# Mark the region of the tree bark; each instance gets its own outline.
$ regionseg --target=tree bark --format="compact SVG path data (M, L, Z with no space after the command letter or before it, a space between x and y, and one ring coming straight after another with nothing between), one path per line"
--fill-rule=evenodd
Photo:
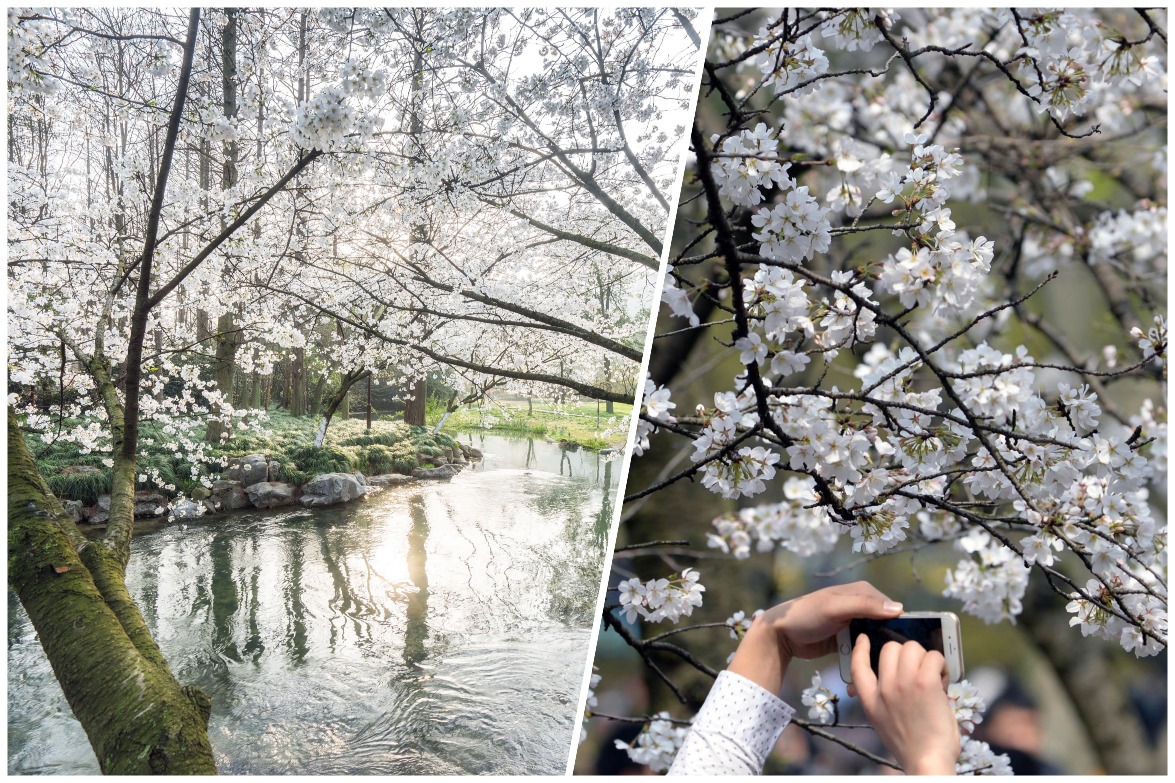
M8 546L9 582L36 629L37 635L73 712L85 730L104 774L216 774L215 764L206 728L212 702L200 689L178 684L151 637L124 584L121 559L100 543L86 541L38 473L19 428L13 409L8 410ZM133 474L133 463L115 467Z

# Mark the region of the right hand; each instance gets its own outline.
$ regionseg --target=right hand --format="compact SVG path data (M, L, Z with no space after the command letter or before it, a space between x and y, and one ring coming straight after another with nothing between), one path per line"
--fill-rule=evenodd
M946 663L942 654L936 651L928 651L916 642L888 642L882 645L877 675L873 672L870 662L870 643L867 634L858 636L852 655L851 668L854 688L874 729L907 774L953 775L960 750L960 733L943 682L943 673Z

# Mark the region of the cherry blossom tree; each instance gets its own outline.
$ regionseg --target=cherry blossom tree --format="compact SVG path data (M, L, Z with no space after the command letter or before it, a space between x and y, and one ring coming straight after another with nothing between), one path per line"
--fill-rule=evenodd
M707 57L686 176L635 448L639 486L631 483L603 622L638 651L673 712L630 718L647 724L629 755L657 769L668 765L704 688L686 684L717 673L700 640L715 625L739 637L751 605L722 622L685 622L703 602L741 601L702 585L724 557L746 562L728 578L746 584L767 553L786 551L805 559L842 548L849 565L903 552L955 551L956 562L936 589L986 624L1022 621L1057 667L1106 770L1150 772L1150 756L1107 667L1077 669L1081 637L1101 637L1137 658L1157 655L1167 647L1166 541L1166 32L1161 11L889 10L832 9L718 14ZM804 694L808 731L839 743L827 690L818 680ZM658 503L672 492L716 513L705 519L657 521ZM959 771L1006 772L1006 761L969 740ZM1086 301L1094 327L1072 328L1070 300ZM956 710L974 711L969 699L956 692Z
M125 589L136 487L152 484L174 492L153 470L139 469L140 423L154 420L199 481L210 483L220 466L208 447L264 420L252 411L260 377L286 362L293 376L291 408L307 408L307 368L323 367L342 378L336 391L316 384L331 413L351 384L374 373L411 389L432 367L457 367L477 390L506 378L618 399L633 399L638 352L621 320L638 318L669 215L664 197L683 146L665 114L686 100L699 42L683 12L516 12L468 10L214 9L205 13L122 9L10 10L9 15L9 580L30 616L55 671L106 772L213 772L207 733L208 697L175 680ZM109 528L96 542L82 537L36 471L21 431L104 455L113 477ZM252 395L234 394L238 375L252 376Z

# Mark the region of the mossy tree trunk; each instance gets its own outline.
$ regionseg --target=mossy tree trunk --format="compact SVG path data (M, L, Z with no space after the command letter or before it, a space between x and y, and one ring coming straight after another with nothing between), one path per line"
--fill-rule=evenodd
M75 716L85 731L104 774L215 774L216 768L207 732L211 701L200 689L181 685L173 676L123 581L127 554L106 540L91 542L81 536L57 499L50 494L28 451L13 411L8 409L8 581L33 623L41 644ZM115 488L119 496L133 494L134 464L118 458L115 464ZM117 510L112 496L111 518Z

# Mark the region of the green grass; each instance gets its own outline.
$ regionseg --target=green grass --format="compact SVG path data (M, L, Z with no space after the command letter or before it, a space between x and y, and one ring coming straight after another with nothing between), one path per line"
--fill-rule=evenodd
M592 450L623 446L627 437L628 425L627 417L632 409L631 405L617 403L611 416L604 412L604 404L600 404L598 425L596 403L592 402L556 407L553 403L534 401L534 413L529 413L525 402L510 402L486 406L482 409L468 408L453 412L445 422L444 428L459 431L496 431L530 436L556 442L571 442ZM429 423L434 424L439 420L442 410L430 411Z
M358 471L370 475L389 473L409 474L421 464L434 465L458 446L454 439L442 433L432 437L428 428L408 425L401 421L376 421L369 432L363 421L334 419L323 447L317 450L313 445L319 421L317 416L293 417L282 411L274 411L258 430L240 430L232 440L215 446L208 444L204 446L204 459L192 476L193 463L175 455L177 435L163 432L163 426L155 422L142 422L137 474L159 475L159 483L175 485L175 491L188 495L201 484L199 479L224 472L219 462L258 453L281 464L277 479L298 485L321 473ZM80 500L90 506L111 489L111 470L103 462L111 457L107 451L82 454L76 444L59 442L49 446L38 435L28 435L27 442L50 489L60 499ZM98 467L99 474L60 475L63 468L75 465ZM204 431L203 422L193 422L181 436L198 442ZM138 489L156 490L160 487L150 481L136 485ZM66 422L67 426L85 422Z

